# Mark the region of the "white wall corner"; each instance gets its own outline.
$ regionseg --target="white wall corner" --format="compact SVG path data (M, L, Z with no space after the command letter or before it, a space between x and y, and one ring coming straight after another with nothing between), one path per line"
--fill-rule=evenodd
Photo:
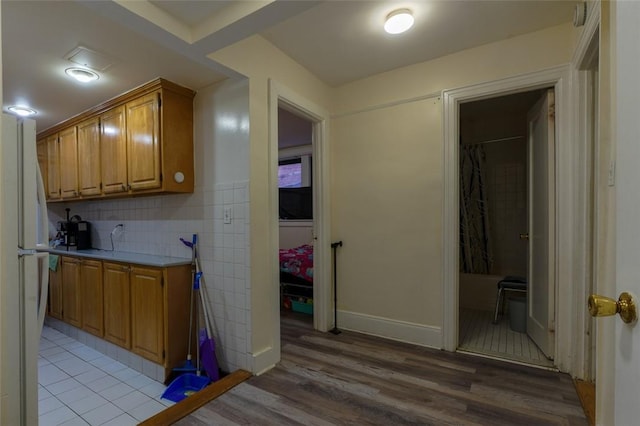
M275 367L276 364L279 360L279 354L274 347L269 347L255 353L251 354L251 364L250 368L251 372L255 375L260 375L266 372Z
M338 310L338 328L341 329L359 332L402 342L428 347L442 349L442 332L441 327L425 325L395 320L352 312Z

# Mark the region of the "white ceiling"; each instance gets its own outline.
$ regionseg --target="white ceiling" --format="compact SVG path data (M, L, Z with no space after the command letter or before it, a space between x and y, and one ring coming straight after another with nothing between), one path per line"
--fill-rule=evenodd
M141 0L129 2L99 1L2 1L3 108L15 104L25 104L37 110L38 131L43 130L88 108L159 76L196 90L236 74L207 58L207 54L254 34L260 34L329 85L337 86L371 75L431 59L461 50L570 21L576 1L513 0L509 1L464 0L405 1L401 0L357 1L266 0L261 1ZM84 86L67 80L63 70L72 64L64 58L76 46L84 46L109 57L113 62L95 86ZM412 30L402 35L390 36L381 31L384 16L398 7L408 7L414 11L416 22Z

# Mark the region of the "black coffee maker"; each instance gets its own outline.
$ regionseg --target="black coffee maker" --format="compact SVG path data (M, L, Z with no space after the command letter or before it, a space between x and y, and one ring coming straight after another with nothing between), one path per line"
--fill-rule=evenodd
M66 207L67 219L58 223L59 229L63 236L63 244L66 248L67 251L72 250L82 250L91 248L91 225L88 221L83 221L79 215L75 215L69 218L70 209Z

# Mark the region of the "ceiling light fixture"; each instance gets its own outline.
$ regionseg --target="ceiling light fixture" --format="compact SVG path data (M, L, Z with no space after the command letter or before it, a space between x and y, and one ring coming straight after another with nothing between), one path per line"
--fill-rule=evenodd
M22 106L11 106L7 109L11 112L17 115L22 117L26 117L31 116L37 114L37 111L34 110L28 107Z
M390 13L387 17L384 26L385 31L390 34L399 34L404 32L411 28L414 22L414 19L411 10L407 9L399 9Z
M76 67L66 68L65 72L66 74L80 82L85 83L91 82L99 79L99 75L93 71L89 70L90 69Z

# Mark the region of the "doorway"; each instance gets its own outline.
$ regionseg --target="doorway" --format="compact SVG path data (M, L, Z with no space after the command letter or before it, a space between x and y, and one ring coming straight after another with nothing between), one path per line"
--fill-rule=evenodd
M271 318L271 338L272 350L262 358L261 365L268 366L279 362L281 353L281 293L279 259L280 237L278 171L280 164L278 152L279 128L279 112L286 111L311 123L311 155L310 159L312 188L312 219L313 265L312 307L313 328L320 331L328 331L332 326L330 314L332 312L330 278L330 233L329 179L327 131L329 115L325 109L303 97L274 80L269 80L269 162L270 174L269 186L270 212L269 241L272 267L270 280L272 300L270 304Z
M574 92L571 85L572 75L570 66L565 65L470 86L447 90L442 93L444 142L443 185L443 277L442 348L448 351L456 351L459 345L459 296L459 190L458 186L459 124L459 109L463 103L546 88L553 87L555 94L555 126L556 142L554 147L555 159L555 207L553 216L555 235L551 243L556 254L549 258L554 261L551 267L556 284L554 307L548 311L554 314L555 320L547 329L555 344L553 355L555 365L561 371L582 376L581 371L585 354L583 338L585 332L583 291L587 277L582 272L582 264L590 250L583 231L588 226L589 220L584 201L589 198L589 186L585 180L576 178L586 172L588 164L583 154L582 139L577 137L574 110Z
M547 246L553 231L549 229L548 211L553 205L549 192L554 190L548 171L553 169L554 128L552 115L547 110L554 107L553 89L543 88L460 104L459 134L460 241L459 246L459 343L458 350L552 368L553 346L538 323L553 322L554 317L544 312L542 321L534 314L543 307L553 306L554 290L548 271L552 250ZM535 239L529 240L529 231L533 228L537 230Z
M292 111L278 106L278 185L279 233L279 259L280 299L281 316L291 318L312 325L314 308L313 287L314 218L313 197L314 184L313 177L314 162L313 149L313 122L296 111Z

